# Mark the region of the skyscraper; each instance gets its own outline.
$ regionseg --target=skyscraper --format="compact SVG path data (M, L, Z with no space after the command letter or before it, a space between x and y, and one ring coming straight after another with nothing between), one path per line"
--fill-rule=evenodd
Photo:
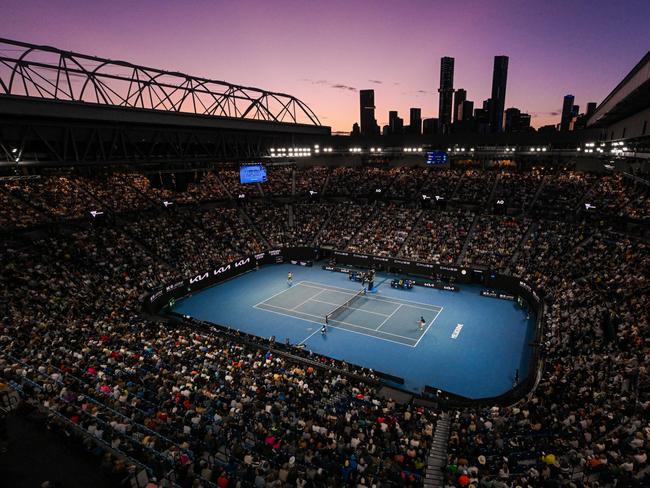
M560 126L560 130L563 132L569 131L571 127L572 115L574 103L574 95L569 94L564 97L561 118Z
M454 65L454 58L448 57L441 58L440 77L439 98L439 123L443 131L445 131L451 123L452 117L452 99L454 91L453 85Z
M388 125L390 134L401 134L403 131L403 119L399 117L397 111L389 111L389 120Z
M373 135L378 134L378 128L375 117L374 90L370 89L365 90L360 90L360 131L362 135Z
M459 109L462 104L466 99L467 91L461 88L455 91L454 97L453 110L453 122L455 123L459 121Z
M433 135L438 133L438 119L436 118L429 118L423 120L423 134L426 135Z
M585 116L588 117L596 110L597 104L596 102L589 102L587 105L586 113Z
M505 132L511 132L516 131L518 124L519 118L521 113L519 109L512 107L505 110L505 129L504 127Z
M473 116L474 106L474 101L465 100L459 104L458 109L458 122L466 122L471 120Z
M409 129L409 133L414 134L420 135L422 132L422 127L421 108L410 108Z
M492 101L490 109L490 132L503 132L503 116L505 104L507 80L508 64L509 58L506 56L495 56L494 62L491 99Z
M530 127L530 122L531 118L529 114L523 113L517 108L512 107L505 110L505 132L520 132L528 130Z

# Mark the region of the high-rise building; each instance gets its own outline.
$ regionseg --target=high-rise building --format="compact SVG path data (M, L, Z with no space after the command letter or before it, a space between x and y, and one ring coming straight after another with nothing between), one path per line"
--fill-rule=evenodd
M403 131L403 119L399 117L397 111L389 111L389 120L388 125L390 134L401 134Z
M566 132L571 129L571 125L573 113L574 99L573 95L569 94L564 97L561 117L560 128L561 132Z
M461 88L455 91L454 95L453 114L453 122L455 123L463 119L459 119L459 109L462 104L466 99L467 91Z
M474 101L464 100L458 105L458 122L465 122L471 120L473 116L474 106Z
M360 90L360 131L362 135L375 135L379 133L375 115L374 90L370 89L365 90Z
M505 104L507 80L508 66L509 57L505 56L495 56L494 61L491 97L492 100L490 114L490 132L503 132L503 116Z
M520 115L521 113L519 109L512 107L505 110L505 132L511 132L515 131L518 124Z
M512 107L505 110L505 132L520 132L528 130L530 127L531 116L525 113L521 113L519 109Z
M409 133L414 134L420 135L422 132L422 127L421 108L410 108L409 129Z
M489 108L491 104L489 99L483 102L483 108L477 109L474 110L475 127L477 132L483 134L487 133L489 128Z
M426 135L433 135L438 133L439 126L439 122L437 118L427 118L429 119L424 119L423 124L423 134Z
M454 90L453 86L454 64L454 58L450 57L441 57L440 74L439 99L439 123L443 131L451 124L452 118L452 101Z
M588 117L596 110L597 104L596 102L589 102L587 105L587 109L585 115L587 117Z

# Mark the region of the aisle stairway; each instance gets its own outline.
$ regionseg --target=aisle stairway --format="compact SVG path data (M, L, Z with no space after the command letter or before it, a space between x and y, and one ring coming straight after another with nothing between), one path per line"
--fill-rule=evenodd
M443 412L440 416L436 425L432 446L429 455L425 472L424 488L443 488L444 484L444 477L443 470L447 462L447 448L450 429L450 421L449 414Z
M462 264L470 242L472 240L473 236L480 214L476 213L475 216L467 235L464 242L460 253L455 263L460 266Z

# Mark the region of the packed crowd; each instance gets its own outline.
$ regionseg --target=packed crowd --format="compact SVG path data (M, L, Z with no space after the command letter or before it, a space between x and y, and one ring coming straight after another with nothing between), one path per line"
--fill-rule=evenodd
M329 168L320 166L313 166L311 167L300 167L295 169L295 195L307 195L311 191L320 194L326 186L330 170Z
M238 482L257 487L288 486L419 486L436 420L436 413L378 397L372 379L351 381L348 373L355 370L305 365L250 344L236 335L169 324L153 324L138 315L140 292L168 275L167 267L153 261L123 233L100 227L49 237L24 245L4 244L1 261L6 264L0 290L10 300L0 332L0 370L4 381L12 381L27 397L49 411L53 419L71 423L105 444L107 452L121 454L113 470L144 465L159 477L173 469L179 486L235 486Z
M567 171L544 179L539 195L533 206L532 210L535 214L546 218L564 220L567 215L576 214L580 209L579 207L587 193L594 183L596 178L593 175L571 171Z
M386 204L380 201L375 207L375 212L367 219L365 224L359 230L356 236L345 249L355 252L361 252L374 255L385 256L397 256L407 238L411 233L415 223L419 217L420 211L403 205L393 204Z
M336 486L421 486L437 412L379 398L372 375L361 381L332 361L324 368L271 352L265 342L254 344L236 334L151 321L139 315L143 293L182 274L186 276L260 250L268 245L312 245L444 263L479 264L520 277L542 290L547 305L541 345L547 361L534 394L511 407L466 408L453 413L446 481L448 486L528 487L565 485L594 486L619 479L619 486L648 486L647 450L650 437L648 286L648 246L644 240L612 231L607 221L582 220L575 210L587 199L619 219L648 220L647 188L616 175L600 177L573 172L566 175L505 173L481 178L480 174L434 169L322 169L315 170L323 185L350 196L379 187L398 199L414 191L436 193L451 201L454 193L486 206L491 190L525 210L535 203L533 215L492 215L484 209L465 210L464 205L432 208L417 202L346 200L264 201L255 184L256 200L237 206L238 175L233 169L197 174L182 194L158 188L145 175L113 174L98 178L55 176L2 182L0 198L3 319L0 325L0 374L3 382L11 381L31 401L48 410L53 421L71 423L103 443L116 472L144 465L159 477L173 469L182 488L205 486L305 487ZM295 170L296 194L308 187L308 170ZM106 219L89 219L85 214L94 207L110 210ZM165 209L158 202L170 198L177 204ZM26 235L15 230L22 228L39 229ZM229 193L236 201L219 202Z
M449 486L463 486L465 482L498 487L579 486L647 486L650 475L647 454L650 437L650 413L648 357L650 351L648 323L648 249L645 243L602 232L587 238L584 229L575 229L576 234L565 228L558 227L559 235L553 235L552 227L545 227L539 235L545 237L553 236L553 242L538 247L550 258L542 271L532 248L527 245L527 257L517 265L517 273L544 287L549 305L546 317L544 344L546 366L538 386L530 398L510 408L469 409L459 412L453 423L450 441L451 452L446 472ZM590 242L580 245L585 238Z
M103 211L117 214L164 208L171 205L191 206L230 200L238 201L268 197L300 196L314 198L335 198L339 196L355 199L403 200L422 203L427 200L461 206L494 208L496 201L502 200L509 213L531 213L539 217L554 220L568 220L589 212L609 219L646 221L650 208L649 187L640 176L624 176L620 173L597 175L576 171L558 172L535 170L531 171L455 169L416 166L384 168L370 167L296 167L292 166L268 166L268 182L261 184L241 184L237 167L227 166L219 169L168 171L140 173L124 170L91 176L78 174L38 175L28 178L3 179L0 184L0 226L4 231L69 220L89 218L89 211ZM595 207L586 210L585 204Z
M195 274L233 260L237 257L257 252L263 248L254 231L245 222L237 208L214 207L200 210L186 207L166 210L164 213L146 214L125 221L125 231L131 233L146 249L183 275Z
M487 201L491 194L494 183L497 174L493 172L484 173L478 170L467 170L462 174L459 186L452 197L452 201L459 202L471 205L482 205Z
M423 262L435 262L443 264L454 264L460 256L463 246L475 217L474 213L459 209L460 210L441 211L437 209L424 209L420 220L401 251L401 256Z
M501 271L506 271L512 258L531 223L530 219L526 218L499 216L479 215L476 222L474 231L469 239L465 253L462 260L463 264L468 265L472 264L486 267L492 270Z
M495 194L495 200L503 200L503 204L506 208L522 210L528 211L532 202L541 183L543 176L539 171L534 170L526 173L519 173L508 171L502 172L496 185Z

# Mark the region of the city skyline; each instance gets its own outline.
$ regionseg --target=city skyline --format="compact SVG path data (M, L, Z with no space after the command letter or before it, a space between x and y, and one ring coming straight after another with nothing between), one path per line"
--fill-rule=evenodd
M407 121L410 107L420 107L422 119L438 117L438 90L440 59L445 56L454 57L454 87L463 88L476 107L491 95L492 66L495 55L509 56L507 91L504 109L515 107L531 115L533 127L559 123L563 97L571 92L582 109L591 101L600 103L616 84L641 58L649 47L644 21L650 14L650 3L633 0L615 6L603 1L550 2L459 2L452 4L434 1L386 2L330 2L315 7L291 0L272 2L167 2L162 10L155 1L144 0L135 4L117 0L108 5L79 2L6 1L2 11L7 21L1 36L170 70L288 93L305 101L331 130L349 132L354 122L359 122L359 90L375 89L375 116L380 127L387 124L389 111L396 110ZM574 19L567 30L566 19Z

